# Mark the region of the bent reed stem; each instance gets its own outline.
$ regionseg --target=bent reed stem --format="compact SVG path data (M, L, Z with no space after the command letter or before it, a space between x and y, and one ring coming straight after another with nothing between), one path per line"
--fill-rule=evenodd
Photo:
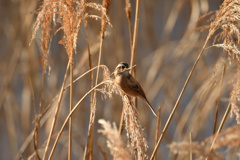
M57 144L62 133L64 128L66 125L68 121L72 115L73 113L84 99L94 90L98 87L108 82L112 82L109 80L105 80L107 81L103 81L95 86L84 95L77 103L73 108L70 113L69 113L62 126L60 130L61 131L59 131L53 146L49 156L49 160L51 160Z
M43 160L46 160L49 148L53 133L56 123L58 115L62 100L64 90L64 86L65 86L68 73L70 64L71 63L69 59L65 74L63 83L61 88L60 95L58 101L58 105L56 109L55 116L53 120L51 128L47 142L45 149L44 155L43 156Z
M167 129L170 123L177 108L180 101L185 90L192 75L197 65L202 54L205 49L207 44L209 41L211 37L211 34L209 34L203 46L203 47L198 56L189 74L184 85L178 98L168 119L160 136L158 140L158 142L154 149L154 150L151 156L150 160L154 160L153 159L160 145L164 135L165 135Z
M221 122L218 128L216 135L214 137L213 141L209 150L209 153L207 158L205 159L208 160L211 152L213 148L213 147L218 135L222 129L223 126L230 111L231 107L231 103L230 102L225 112Z

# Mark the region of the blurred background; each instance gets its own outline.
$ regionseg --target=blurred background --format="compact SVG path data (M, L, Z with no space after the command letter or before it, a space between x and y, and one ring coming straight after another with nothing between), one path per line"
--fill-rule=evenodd
M208 33L208 30L201 32L195 26L209 24L208 20L202 20L198 23L199 17L207 12L217 10L222 2L221 0L141 0L140 5L140 12L139 27L136 51L136 77L144 89L149 100L157 113L158 106L162 106L160 131L161 131L174 105L188 75L202 47ZM43 1L33 0L0 0L0 7L0 110L0 159L28 159L34 151L31 133L34 128L34 121L36 113L38 113L41 94L42 79L41 48L41 28L37 32L35 38L30 45L33 31L33 25L36 20L36 12ZM177 159L169 150L168 145L174 141L189 140L189 135L192 131L194 141L201 141L212 135L218 89L209 91L208 84L214 71L214 67L220 57L226 56L221 49L211 47L205 51L193 75L159 149L158 159ZM103 43L102 62L112 72L119 62L125 62L130 63L131 56L128 23L125 12L125 1L111 1L109 17L113 27L108 26L106 37ZM43 105L44 109L49 105L60 90L68 60L68 56L63 46L58 43L63 36L62 32L58 32L53 38L49 56ZM73 159L82 159L87 138L90 108L90 96L88 96L73 114ZM96 121L101 118L119 125L122 108L121 96L114 95L112 99L104 99L102 95L98 92L97 99ZM157 120L148 108L145 102L139 99L138 104L139 119L144 129L149 147L147 154L150 156L154 148ZM74 56L74 79L89 70L86 34L84 26L81 27L77 44L77 52ZM101 25L101 20L89 19L89 37L93 59L93 65L97 66ZM104 159L97 144L99 144L110 158L110 151L106 146L105 137L96 131L101 127L97 122L94 129L95 133L94 154L95 159ZM74 105L90 88L90 75L86 76L74 84ZM43 125L40 134L40 148L45 145L53 117L52 111L58 102L54 101L46 118L42 120ZM53 159L67 159L68 128L66 128L60 140L54 155ZM69 92L65 92L57 123L54 133L57 133L69 112ZM222 97L229 98L229 85L225 84ZM132 26L134 25L135 1L130 1L132 12ZM221 101L220 114L221 118L228 101ZM102 15L98 11L88 9L88 13ZM233 119L228 119L230 125ZM101 0L96 2L102 4ZM231 77L231 71L228 76Z

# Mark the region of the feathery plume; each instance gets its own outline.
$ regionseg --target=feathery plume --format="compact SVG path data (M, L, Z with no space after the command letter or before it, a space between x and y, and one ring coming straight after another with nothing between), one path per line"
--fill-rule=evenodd
M111 97L113 93L119 94L122 98L123 104L124 119L125 123L125 128L127 132L127 136L130 140L130 144L131 148L132 151L136 151L135 154L137 154L138 159L146 159L147 157L146 152L148 147L147 142L144 135L143 129L137 117L137 111L131 103L127 95L125 95L123 91L121 89L110 76L108 69L104 69L104 80L110 80L110 82L106 84L104 88L103 89L103 93L108 96Z
M101 133L106 136L108 140L107 141L107 145L110 150L112 155L113 155L114 159L119 160L131 160L132 158L130 156L129 151L128 153L127 148L122 139L121 136L118 131L115 122L112 127L110 123L111 122L106 122L105 120L101 119L97 121L102 125L103 129L98 130L99 133Z
M212 150L209 154L209 149L213 139L214 139L215 135L211 136L212 137L207 138L201 142L192 142L192 146L189 142L174 142L169 145L170 151L176 154L178 153L181 154L188 154L190 151L191 150L193 154L195 154L197 155L199 159L203 159L207 157L210 159L224 159L223 156L225 155L219 155L221 154L217 152L217 148L218 149L222 147L227 147L227 149L239 149L240 145L240 141L239 137L240 133L240 126L238 125L234 125L236 126L230 127L223 132L218 135L216 140L213 146ZM223 153L229 153L227 152L220 152Z
M209 34L211 38L215 32L220 29L220 32L215 36L214 41L214 46L224 48L222 49L228 53L228 58L230 62L230 64L232 60L236 60L240 62L239 56L240 52L239 44L240 40L240 33L239 29L240 25L240 4L239 0L225 0L222 4L219 10L217 10L215 15L215 19L210 25ZM220 41L220 40L224 41L220 44L215 44L216 41Z
M236 120L239 125L240 123L240 115L239 111L240 103L240 80L239 78L240 74L240 70L239 68L236 74L237 80L238 81L234 84L233 91L232 89L230 96L231 94L230 98L231 108L231 116L232 118L233 114L236 116Z

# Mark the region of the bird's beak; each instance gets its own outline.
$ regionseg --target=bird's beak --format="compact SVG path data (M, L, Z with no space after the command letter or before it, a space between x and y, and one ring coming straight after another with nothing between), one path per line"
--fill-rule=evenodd
M135 65L131 67L126 69L128 71L137 66Z

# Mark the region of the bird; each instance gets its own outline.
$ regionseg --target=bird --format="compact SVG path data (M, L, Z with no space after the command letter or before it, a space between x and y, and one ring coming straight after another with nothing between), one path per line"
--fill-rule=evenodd
M157 116L153 108L149 102L146 96L144 91L139 83L129 72L133 67L131 68L129 68L128 63L122 62L118 64L114 71L115 81L116 85L117 83L118 85L126 95L135 97L139 97L145 101L151 110L154 115L154 116L158 117Z

